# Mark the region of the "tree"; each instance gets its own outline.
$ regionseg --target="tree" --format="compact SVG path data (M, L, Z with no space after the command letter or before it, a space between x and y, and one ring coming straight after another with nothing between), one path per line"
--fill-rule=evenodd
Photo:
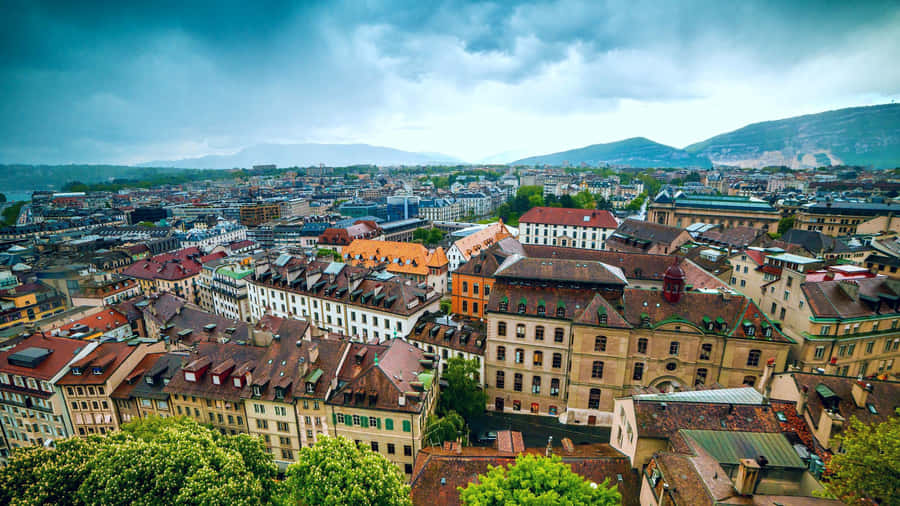
M457 441L459 437L465 433L466 424L464 419L455 411L451 411L443 417L439 417L433 414L428 417L426 428L426 443L434 445L439 445L446 441Z
M789 230L793 228L795 221L796 217L792 215L793 216L788 216L780 219L777 230L778 235L781 236Z
M405 485L399 469L380 454L364 447L359 447L350 440L339 436L321 438L314 446L302 448L297 461L287 468L284 485L286 498L294 504L311 505L411 505L410 487Z
M843 433L836 437L837 445L843 450L832 456L828 465L829 475L825 485L826 490L844 503L858 505L867 505L876 504L893 505L900 504L900 489L897 484L900 483L900 409L897 409L895 415L884 422L873 425L865 425L853 416Z
M427 245L434 245L439 243L445 235L444 231L438 228L421 228L421 227L414 230L413 235L414 240L419 241Z
M331 257L334 262L340 262L342 259L342 255L333 249L327 248L319 248L316 253L317 257Z
M488 473L478 476L478 482L459 488L461 503L467 505L499 505L514 504L579 505L583 504L614 505L621 504L621 496L616 489L608 484L608 480L600 484L592 484L576 473L557 456L547 457L532 455L519 455L515 463L508 466L489 466Z
M443 314L449 314L452 308L452 304L450 300L446 299L442 299L440 302L440 309Z
M642 193L626 205L625 209L631 211L639 211L642 207L646 198L646 193Z
M14 452L7 467L0 470L0 503L21 505L54 504L102 504L106 505L131 504L268 504L277 498L277 470L260 439L248 435L226 436L184 417L163 419L151 418L123 426L123 431L104 436L91 436L86 439L75 438L59 441L55 449L31 448Z
M4 203L8 200L7 199L4 193L0 193L0 203Z
M447 386L441 389L438 408L439 413L446 414L454 411L458 413L467 421L484 412L487 396L476 379L479 369L477 363L473 360L469 360L459 357L451 357L447 363L447 369L442 375L442 379L446 381Z
M583 209L593 209L597 208L597 202L595 199L593 194L588 190L583 190L575 195L573 198L576 207Z

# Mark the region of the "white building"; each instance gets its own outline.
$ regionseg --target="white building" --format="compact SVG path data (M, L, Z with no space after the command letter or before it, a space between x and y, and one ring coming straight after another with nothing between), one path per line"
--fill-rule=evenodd
M206 252L212 250L215 246L227 244L247 239L247 227L231 222L223 222L209 229L199 230L195 229L179 237L182 248L197 247Z
M616 219L609 211L602 210L536 207L526 212L519 220L519 233L518 240L523 244L530 244L556 246L595 250L604 250L607 238L615 231L618 226Z

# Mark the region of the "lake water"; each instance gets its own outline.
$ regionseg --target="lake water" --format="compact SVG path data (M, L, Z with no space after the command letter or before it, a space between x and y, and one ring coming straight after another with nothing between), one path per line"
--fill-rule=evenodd
M6 200L10 202L13 201L30 201L33 190L8 190L0 190L0 193L2 193L6 196Z

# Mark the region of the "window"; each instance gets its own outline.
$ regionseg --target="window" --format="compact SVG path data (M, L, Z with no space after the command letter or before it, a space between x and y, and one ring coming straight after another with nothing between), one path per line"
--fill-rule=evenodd
M394 423L392 419L390 418L386 418L385 421L385 430L394 430Z
M514 391L519 392L523 391L522 390L523 376L519 373L515 373L514 378Z
M478 302L473 302L472 307L472 312L473 314L477 314L479 311L479 306Z
M606 350L607 340L606 336L595 336L594 351L597 352L605 352Z
M603 374L604 362L602 361L593 361L592 366L591 378L602 378Z
M388 443L387 446L387 453L391 455L395 454L395 444L393 443Z
M277 430L282 432L286 432L289 430L288 423L284 422L277 422Z
M542 326L537 326L535 329L535 339L538 340L544 340L544 327Z
M504 371L497 371L496 376L496 388L501 389L505 388L505 375Z
M588 409L599 409L600 405L601 395L601 390L594 388L590 389L588 405Z
M379 450L379 443L376 441L372 441L370 444L371 450L374 452L378 452Z
M463 281L462 284L462 293L465 294L468 292L468 283L467 281Z
M506 322L500 321L502 322L498 322L497 331L498 336L506 336Z
M412 447L409 445L405 445L404 448L404 456L412 456Z
M814 357L816 359L820 359L824 358L825 346L818 346L815 348Z
M465 300L463 300L462 303L462 312L467 313L468 311L468 302Z
M490 294L490 285L485 285L484 288L484 297L488 297Z
M643 376L644 364L642 363L637 363L634 365L633 380L637 381L641 381Z
M556 369L561 368L561 362L562 358L561 353L554 353L552 357L552 367Z
M830 333L830 326L828 325L823 325L821 328L820 336L821 335L829 335Z
M558 378L553 378L551 379L550 388L550 395L553 396L557 396L559 393L559 386L560 382Z
M745 376L743 380L743 384L749 386L754 386L756 382L756 377L754 376Z
M525 325L521 324L517 324L516 327L516 337L519 338L524 338L525 336Z
M556 328L554 332L554 341L558 343L559 343L563 342L564 338L564 329L560 328Z
M645 338L639 338L637 344L637 353L646 354L647 352L648 340Z
M540 394L541 386L541 377L539 376L533 376L532 387L532 394Z
M517 312L520 314L524 314L526 311L526 304L524 303L519 303L517 308Z
M404 464L404 470L405 474L412 474L413 470L413 468L412 464Z
M711 355L712 349L712 344L701 344L701 349L699 357L700 360L709 360Z
M694 385L704 385L707 377L708 372L706 368L697 368L696 375Z
M540 303L537 308L537 315L542 317L546 315L546 306L542 303Z
M855 343L851 343L848 347L848 356L853 356L855 349L856 344Z
M506 351L505 346L498 346L497 348L496 355L496 359L499 361L505 361L506 355Z
M760 350L751 350L748 355L747 366L758 366L760 358L761 352Z
M514 361L516 364L520 364L524 363L524 350L522 349L515 349L514 356Z
M266 420L260 419L256 419L256 424L258 429L268 429L268 425ZM210 417L214 414L210 413Z
M673 342L670 342L669 354L672 355L678 355L680 346L680 343L676 341L671 341Z
M559 318L565 318L566 311L564 307L558 307L556 311L556 317Z
M411 432L411 422L408 420L403 420L402 424L402 428L403 432Z
M536 367L542 367L543 363L543 355L541 351L537 351L533 352L533 365Z

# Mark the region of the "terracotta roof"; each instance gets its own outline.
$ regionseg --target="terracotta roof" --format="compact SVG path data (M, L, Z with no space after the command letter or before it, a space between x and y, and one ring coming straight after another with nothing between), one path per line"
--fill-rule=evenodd
M595 292L587 289L544 287L513 285L503 281L498 281L493 285L490 298L485 308L486 311L519 314L518 304L525 302L525 310L524 314L528 316L542 316L548 318L556 318L557 307L565 307L564 319L572 319L577 317L588 305L594 298ZM501 311L499 307L503 303L507 304L507 311ZM539 309L542 305L544 309L543 315L539 314Z
M414 504L460 505L458 487L464 487L488 471L488 466L507 466L515 462L516 453L481 447L465 447L446 449L439 447L425 447L417 453L411 484L411 494ZM560 446L553 446L553 453L560 456L565 464L569 465L573 472L592 482L601 483L605 480L617 487L623 498L622 505L635 506L639 504L640 479L637 473L633 472L627 458L607 444L574 445L570 453ZM547 448L524 448L523 454L544 455Z
M406 242L357 239L343 249L343 256L348 263L372 268L384 265L388 272L403 274L428 275L428 266L435 267L442 267L447 265L448 261L442 247L432 252L421 244Z
M109 378L138 347L124 342L107 342L102 343L85 357L72 364L70 369L57 383L61 385L91 385L104 384ZM74 375L72 369L80 367L83 372L79 375ZM100 372L96 374L95 370Z
M71 361L75 356L87 344L82 341L39 334L35 334L19 342L9 349L0 352L0 372L47 380L51 379ZM34 368L10 364L9 356L30 348L35 348L51 350L51 353ZM0 385L0 387L11 387L14 385Z
M807 283L800 285L806 297L810 308L814 316L822 318L850 318L881 315L899 312L893 308L900 294L893 289L889 278L882 276L872 278L865 278L850 280L838 280ZM841 286L846 283L849 290ZM858 290L858 295L853 294Z
M733 248L744 248L754 243L759 237L765 233L765 230L748 227L738 226L724 229L717 228L709 230L699 235L699 239L717 244L726 245Z
M814 425L818 424L822 410L826 408L826 403L835 402L839 413L847 420L853 415L863 423L869 425L883 422L894 416L894 412L900 405L900 382L886 381L881 381L874 379L864 379L864 383L872 386L872 390L867 397L867 404L871 404L876 412L872 413L868 407L858 408L852 396L852 387L858 380L856 378L808 373L789 372L780 374L792 374L800 392L804 386L808 386L808 398L806 408ZM837 396L837 400L827 402L815 388L822 384Z
M454 246L458 249L465 260L468 261L473 255L477 255L481 251L490 247L498 241L511 235L501 220L486 227L454 242Z
M70 330L76 326L83 325L90 328L94 332L105 332L116 329L124 325L128 325L128 320L126 316L114 309L107 308L60 327L61 330Z
M526 258L515 255L504 261L493 275L498 278L535 279L548 280L560 282L572 282L590 284L602 284L622 287L628 282L620 276L624 273L615 268L601 262L555 259Z
M427 267L440 268L446 266L449 262L444 251L442 247L438 246L432 253L429 257L427 263Z
M427 320L422 316L407 337L408 340L436 346L441 346L460 351L479 355L483 355L485 347L485 336L483 332L464 326L460 328Z
M618 224L614 216L608 211L602 210L544 207L533 207L519 218L519 223L553 224L558 225L586 227L595 227L611 229L617 228Z
M184 279L198 274L202 268L203 262L222 257L224 253L203 256L198 247L190 247L171 253L160 254L148 259L139 260L125 269L124 274L136 278L148 280L162 279L171 281Z
M681 429L736 431L780 433L782 429L770 406L711 403L696 403L686 402L668 403L660 401L648 401L633 399L638 435L642 437L669 439Z
M132 397L131 392L137 387L147 383L143 380L144 375L153 369L158 360L166 354L164 353L149 353L131 370L115 389L110 398L119 399L128 399Z

